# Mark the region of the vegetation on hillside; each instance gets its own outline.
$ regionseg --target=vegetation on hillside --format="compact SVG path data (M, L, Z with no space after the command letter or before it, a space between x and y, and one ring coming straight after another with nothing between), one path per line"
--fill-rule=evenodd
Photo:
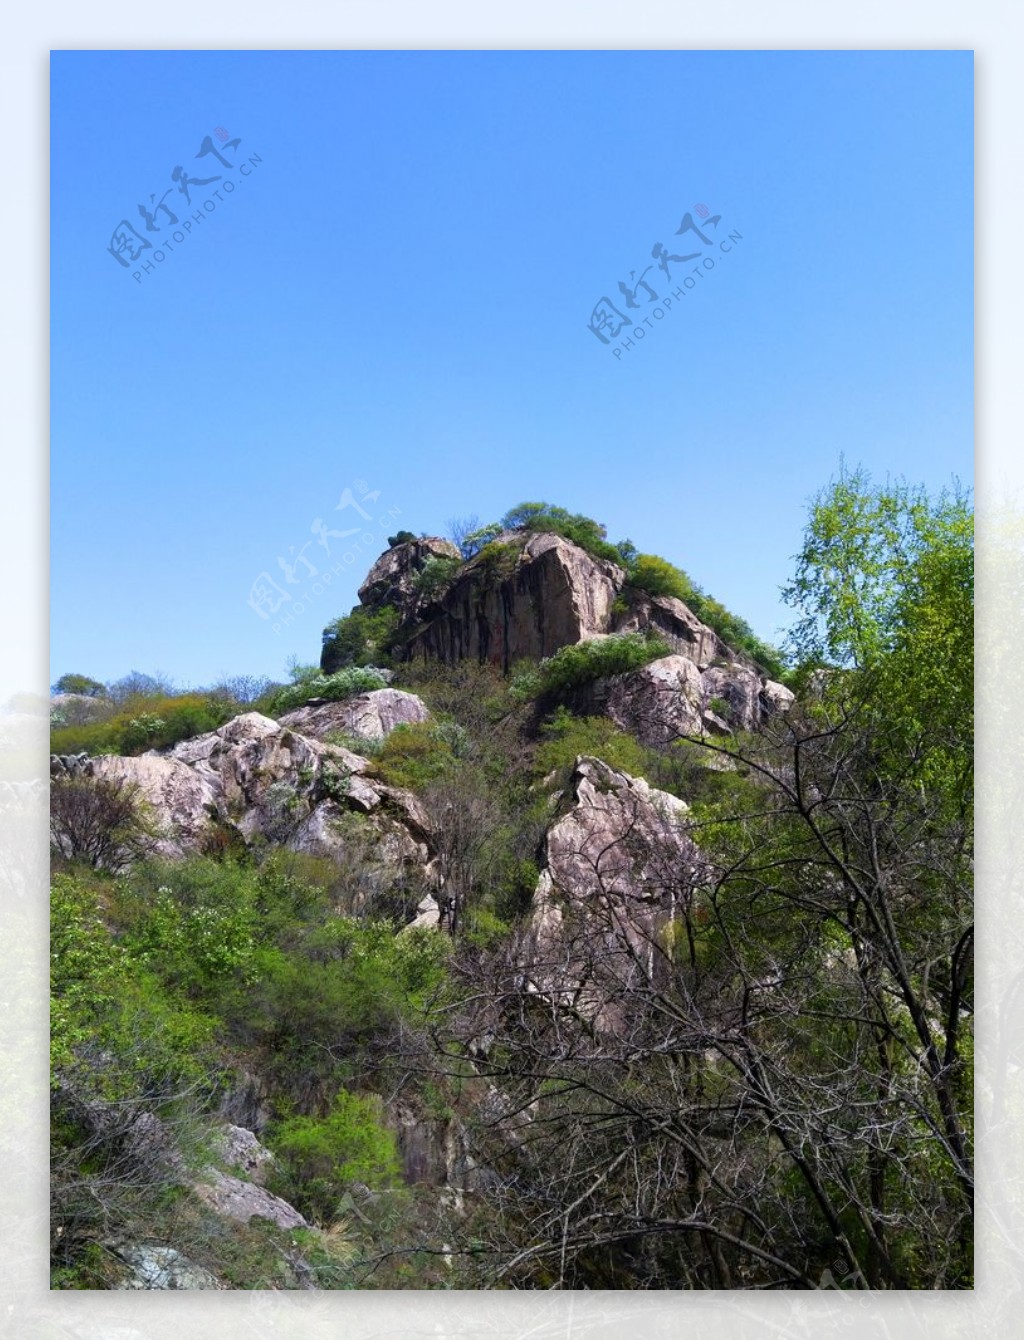
M168 863L147 856L145 807L130 790L57 789L52 919L53 1283L56 1288L110 1287L119 1278L112 1240L170 1242L233 1287L300 1287L299 1265L320 1288L860 1288L972 1287L973 536L968 499L872 482L847 472L815 500L787 596L797 617L790 645L798 702L757 734L684 738L654 750L601 717L575 715L572 688L665 653L639 634L584 642L507 678L488 665L396 664L393 683L422 697L431 719L395 729L372 753L372 776L413 792L430 828L436 885L386 867L369 818L345 815L345 863L322 861L273 845ZM622 893L596 857L587 908L560 901L550 963L522 964L539 946L531 918L546 834L582 753L683 798L693 858L667 860L632 831L622 837L644 867L647 904L670 909L647 930L623 917ZM210 1127L254 1086L275 1165L270 1186L307 1216L311 1230L227 1226L164 1164L131 1157L132 1122L156 1116L195 1175L211 1161ZM329 676L296 666L292 683L249 698L275 708L364 684L375 635L358 623L337 628L353 658ZM684 573L625 544L617 549L635 590L694 601ZM97 727L120 745L129 721L174 710L166 686L135 683ZM531 503L501 519L608 543L596 522ZM446 890L442 930L408 928L428 888ZM456 1197L442 1184L445 1160L476 1170ZM67 840L69 822L110 839L105 851ZM586 1002L598 997L615 1013L615 1028L596 1028ZM430 1166L421 1183L407 1179L416 1158Z

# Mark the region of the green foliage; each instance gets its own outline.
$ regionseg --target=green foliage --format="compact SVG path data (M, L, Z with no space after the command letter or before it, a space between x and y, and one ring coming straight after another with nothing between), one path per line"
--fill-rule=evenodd
M270 716L278 716L302 706L311 699L340 700L386 687L387 680L378 672L367 667L349 666L328 675L315 674L295 684L276 690L267 701L264 709Z
M476 559L478 565L491 581L503 581L514 573L519 559L520 551L517 545L491 540L480 549Z
M682 570L659 556L637 553L628 564L628 584L655 597L672 597L682 600L701 620L715 631L729 646L745 652L773 678L782 678L786 669L784 659L778 650L757 638L748 624L706 593Z
M461 560L452 556L441 556L433 555L426 562L414 580L414 588L419 595L428 599L434 598L450 583L461 566Z
M321 671L328 674L349 666L389 665L394 638L399 624L399 611L388 604L373 608L357 606L347 615L335 620L324 629L321 659Z
M389 548L394 548L402 544L415 541L417 537L414 533L406 529L398 530L396 535L388 537L388 544Z
M398 725L380 746L373 763L373 772L390 785L415 790L422 789L447 771L456 757L453 741L459 743L442 721L433 720L425 722L405 723Z
M361 1183L373 1189L385 1189L398 1183L400 1171L395 1136L382 1125L383 1109L378 1095L359 1095L340 1090L325 1118L295 1117L281 1123L269 1138L284 1170L282 1190L310 1219L327 1225L337 1217L338 1203L351 1183Z
M624 559L618 548L607 541L607 532L604 525L582 514L570 513L567 509L547 503L521 503L507 512L500 523L502 529L558 534L578 545L592 555L621 565Z
M93 697L101 696L106 692L103 684L85 675L70 673L61 676L51 687L51 692L55 694L75 694Z
M542 777L556 771L561 781L573 766L578 755L596 756L611 766L634 776L647 776L651 761L651 753L632 736L620 730L606 717L577 717L561 706L542 727L542 740L534 756L535 772Z
M103 912L109 886L98 877L77 873L54 875L51 890L51 1062L53 1083L83 1072L106 1098L121 1098L136 1092L168 1093L185 1084L193 1084L209 1072L209 1049L214 1021L169 990L141 957L112 936ZM101 1050L105 1060L94 1060ZM91 1068L82 1068L91 1057Z
M106 720L59 727L51 731L51 751L60 754L76 753L134 755L153 748L166 748L182 740L214 730L235 714L236 705L222 696L208 692L190 692L172 696L132 697L123 700L119 711Z
M486 545L495 539L503 531L500 523L495 522L476 529L465 535L458 544L464 560L472 558Z
M803 614L790 639L804 667L825 663L856 669L866 691L856 696L887 725L891 766L900 768L902 760L918 758L917 777L963 796L968 792L972 768L973 726L973 516L967 496L961 491L945 492L930 500L924 490L901 483L873 487L865 470L845 473L815 500L794 581L784 591L786 601ZM835 671L817 682L825 697L850 693L850 675ZM925 759L915 742L926 735L934 744Z
M631 585L652 595L674 597L687 603L693 592L693 587L686 574L663 558L655 555L637 553L629 571L629 580Z
M257 914L257 882L253 869L208 858L195 858L186 863L152 862L132 871L119 879L113 905L123 932L122 946L134 961L146 967L157 965L164 980L192 997L209 998L219 982L226 979L249 982L256 978Z
M599 679L628 672L669 654L669 646L659 636L637 633L627 633L564 646L550 657L543 660L533 669L525 671L514 678L512 692L522 699L565 693Z

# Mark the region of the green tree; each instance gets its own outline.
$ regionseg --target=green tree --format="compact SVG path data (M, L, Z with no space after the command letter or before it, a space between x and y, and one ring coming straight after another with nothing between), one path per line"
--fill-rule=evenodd
M52 693L57 694L75 694L94 697L104 694L104 684L85 675L69 673L61 676L52 686Z

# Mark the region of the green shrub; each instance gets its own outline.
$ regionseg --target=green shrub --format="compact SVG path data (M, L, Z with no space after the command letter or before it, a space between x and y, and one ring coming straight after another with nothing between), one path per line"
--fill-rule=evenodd
M400 1179L400 1167L395 1136L383 1126L383 1103L377 1095L358 1095L341 1090L325 1118L296 1117L283 1121L271 1137L271 1145L283 1167L283 1193L310 1219L327 1225L337 1218L338 1204L350 1184L357 1182L379 1190L397 1185Z
M521 503L507 512L500 523L501 529L560 534L593 555L622 565L623 557L618 547L608 542L606 528L600 523L584 515L571 513L564 508L547 503Z
M374 608L355 606L347 616L339 617L324 628L320 667L323 673L329 674L348 666L389 665L395 635L400 619L398 610L389 604Z
M373 772L388 784L406 789L418 790L423 788L446 772L456 757L453 742L458 743L451 730L452 723L434 721L399 724L390 734L380 747L373 762Z
M135 963L158 969L164 979L194 996L207 995L220 979L254 980L256 975L255 954L258 935L256 873L250 868L199 856L184 863L152 862L121 877L116 886L115 911L123 931L122 944Z
M317 674L275 691L266 703L265 711L272 716L278 716L302 706L311 699L320 698L332 701L340 700L386 687L387 681L378 671L365 667L349 666L329 675Z
M517 676L512 685L513 694L522 699L562 694L602 678L628 672L669 654L670 648L661 637L633 632L564 646L536 667Z
M477 563L491 580L503 581L514 573L519 559L520 550L517 545L492 540L481 548L477 556Z
M675 597L686 602L693 593L693 587L686 574L658 555L637 554L629 571L629 583L634 587L644 591L651 595Z
M461 566L461 560L451 556L435 556L430 557L414 580L414 587L418 595L428 599L434 598L449 584Z
M628 566L628 584L653 596L670 596L682 600L700 620L713 629L729 646L743 651L773 678L782 678L785 673L785 661L777 649L757 638L747 623L697 586L685 572L657 555L636 554Z
M534 758L535 770L541 778L555 771L562 780L579 755L591 755L599 758L610 766L634 776L647 776L650 763L650 752L632 736L620 730L606 717L576 717L562 706L541 728L542 739Z
M178 742L216 729L235 714L235 705L222 695L203 692L191 692L178 695L128 699L115 715L104 721L61 726L51 731L51 752L62 754L76 753L134 755L149 749L169 747Z

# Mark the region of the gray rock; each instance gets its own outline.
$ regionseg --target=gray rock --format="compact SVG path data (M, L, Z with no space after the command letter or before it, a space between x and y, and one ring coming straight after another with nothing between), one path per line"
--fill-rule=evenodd
M118 1289L216 1289L220 1287L217 1280L208 1270L195 1264L175 1249L163 1246L139 1244L122 1244L112 1248L130 1268L132 1273L127 1279L114 1286Z
M608 632L614 601L625 580L625 571L616 564L594 557L565 538L554 534L509 532L496 537L503 550L487 549L467 564L438 602L437 612L423 627L413 628L404 653L410 658L421 657L452 663L462 659L489 661L507 671L518 658L545 658L565 645Z
M245 1225L254 1217L267 1219L283 1229L310 1227L304 1217L290 1204L269 1192L263 1187L212 1168L206 1171L206 1180L196 1183L193 1188L197 1196L219 1214Z
M660 932L699 873L703 862L683 827L686 803L594 758L582 756L576 760L565 811L549 827L545 841L545 861L535 895L531 930L526 942L525 987L590 1016L601 1028L616 1029L624 1024L607 979L619 971L655 971L655 947Z
M369 741L382 741L397 725L422 722L430 717L427 708L416 695L395 689L384 688L337 702L329 702L317 707L303 706L281 717L280 724L291 728L308 737L324 740L328 734L339 733Z
M426 537L401 544L388 550L376 560L358 592L360 602L364 605L394 605L403 615L415 609L420 602L416 588L416 578L431 557L461 558L459 551L449 540L438 537Z

